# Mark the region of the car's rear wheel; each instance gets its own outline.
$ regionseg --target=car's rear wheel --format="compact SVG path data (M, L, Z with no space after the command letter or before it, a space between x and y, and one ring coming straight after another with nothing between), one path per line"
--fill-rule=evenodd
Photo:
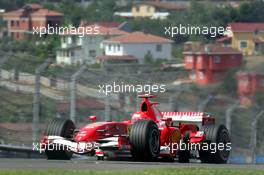
M154 121L150 120L138 120L140 121L136 121L132 126L129 135L129 139L131 146L131 152L133 157L140 160L149 160L147 161L153 160L159 156L160 150L160 133L157 125Z
M72 138L74 130L75 130L75 126L73 122L71 120L63 119L55 118L57 119L52 120L47 127L46 132L45 130L45 135L50 136L60 136L65 138L68 139ZM72 156L73 153L70 151L64 146L57 144L49 144L45 151L46 155L48 159L59 160L70 160Z
M224 125L217 126L213 125L203 126L202 130L206 132L206 141L205 143L210 145L209 148L211 149L207 150L200 150L199 154L201 162L204 163L219 163L217 164L226 163L228 160L229 155L230 153L230 149L232 148L228 148L227 145L231 143L231 141L228 130L227 129Z

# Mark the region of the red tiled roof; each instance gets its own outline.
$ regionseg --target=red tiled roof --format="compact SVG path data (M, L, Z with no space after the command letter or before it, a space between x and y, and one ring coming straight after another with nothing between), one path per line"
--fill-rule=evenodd
M96 25L105 27L110 28L118 28L124 23L116 22L81 22L84 23L79 26L87 26Z
M13 17L13 16L17 17L26 16L24 15L39 16L63 16L63 14L58 12L46 9L41 6L42 5L36 4L28 4L24 6L24 7L17 10L11 11L6 13L5 12L3 16L5 17L9 17L9 16Z
M101 55L103 56L98 56L97 59L101 61L108 60L118 60L127 61L131 61L136 60L134 61L138 60L137 58L132 55L117 56L105 55Z
M170 10L185 10L186 8L186 7L175 4L177 3L170 2L154 1L143 1L139 3L144 4L146 4L154 6L158 8Z
M53 11L46 9L40 9L36 11L31 14L31 16L63 16L63 14L55 11Z
M241 52L236 49L235 49L231 47L224 47L220 45L216 44L209 44L207 45L200 45L188 51L185 51L184 54L242 54Z
M231 23L227 26L231 27L231 30L234 32L254 32L258 30L259 31L260 31L264 32L264 23Z
M97 100L91 98L87 99L88 98L81 98L83 99L78 99L76 103L76 106L78 109L85 108L93 110L96 109L104 109L104 104L100 102ZM58 104L56 108L58 112L65 112L69 111L70 105L70 103L68 102L64 102L66 103L62 103Z
M121 35L128 34L128 32L121 30L115 27L108 27L95 24L88 26L85 27L93 27L93 28L97 26L99 27L100 36L101 35Z
M4 19L5 17L14 16L22 16L24 11L24 9L20 9L16 10L4 13L3 15Z
M215 41L220 42L231 41L232 39L232 37L226 36L221 38L220 38Z
M149 34L145 34L142 32L134 32L125 35L114 37L104 41L107 42L112 42L129 43L172 43L173 41L162 37Z

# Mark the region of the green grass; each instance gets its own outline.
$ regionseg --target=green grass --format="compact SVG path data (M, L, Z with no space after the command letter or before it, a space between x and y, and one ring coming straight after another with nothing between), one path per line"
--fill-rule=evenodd
M174 169L159 169L131 171L123 170L125 171L119 170L121 171L96 171L82 170L84 171L78 170L2 170L0 171L0 175L18 175L16 174L23 175L56 175L60 174L67 175L120 175L124 174L129 175L263 175L264 171L262 170L253 170L243 169L211 168L176 168Z

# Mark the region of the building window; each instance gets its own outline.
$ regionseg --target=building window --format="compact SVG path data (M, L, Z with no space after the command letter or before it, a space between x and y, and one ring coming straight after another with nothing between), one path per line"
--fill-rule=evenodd
M16 21L16 26L19 27L19 21Z
M156 51L160 52L161 50L162 52L162 45L158 44L157 46L156 44Z
M152 55L150 50L148 50L147 53L147 55Z
M89 50L89 56L92 57L96 57L96 51L94 50Z
M202 56L198 56L197 58L197 62L199 63L203 63L202 62L203 57Z
M249 84L249 80L247 79L242 79L240 80L239 81L239 86L247 86Z
M197 78L196 73L194 70L191 70L190 75L190 79L192 80L196 80L196 76Z
M221 57L219 56L214 56L213 59L214 63L219 64L221 61Z
M11 26L14 26L14 22L15 21L11 20Z
M189 55L191 56L186 56L185 58L186 62L191 63L193 62L193 56Z
M240 48L242 49L247 48L247 41L241 41L240 44Z
M70 37L68 37L68 44L72 44L72 38Z
M91 44L95 43L95 39L92 37L89 38L89 43Z
M254 32L254 35L258 35L259 34L259 30L257 28Z
M204 80L205 77L203 72L199 72L199 79Z
M255 51L258 52L262 49L261 48L260 45L261 47L260 43L255 43Z
M82 37L79 37L78 39L78 43L76 44L81 45L82 45Z
M111 51L112 49L112 45L110 43L108 46L108 50Z
M117 47L117 51L120 51L120 44L118 44Z
M151 11L151 7L149 5L147 8L147 12L150 12Z
M71 51L71 57L74 57L75 55L74 51Z
M138 12L140 11L140 7L138 6L135 7L137 13Z
M75 40L77 40L75 36L72 37L72 43L74 44L78 42Z
M66 43L66 38L65 37L61 37L63 38L61 39L62 43Z

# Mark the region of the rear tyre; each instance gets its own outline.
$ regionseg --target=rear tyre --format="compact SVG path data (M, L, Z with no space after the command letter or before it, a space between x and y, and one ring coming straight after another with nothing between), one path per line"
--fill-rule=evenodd
M59 136L63 137L67 139L71 139L72 138L75 127L74 123L70 120L55 118L57 119L52 120L48 126L45 132L45 135L50 136ZM50 147L46 149L45 152L47 159L54 160L70 160L72 156L73 153L71 151L67 150L67 148L57 144L52 144L47 146Z
M154 121L150 120L139 120L134 123L131 128L129 136L129 140L131 145L131 151L133 158L137 159L138 160L145 160L150 161L155 159L159 156L160 150L160 133L156 123Z
M217 126L213 125L203 126L202 130L206 132L206 143L211 145L209 148L213 146L215 150L211 149L207 150L201 150L199 153L200 159L202 163L215 163L220 164L227 163L230 152L231 147L228 148L226 145L231 143L231 141L228 130L227 129L224 125ZM219 149L221 144L225 146L221 146L221 149Z

